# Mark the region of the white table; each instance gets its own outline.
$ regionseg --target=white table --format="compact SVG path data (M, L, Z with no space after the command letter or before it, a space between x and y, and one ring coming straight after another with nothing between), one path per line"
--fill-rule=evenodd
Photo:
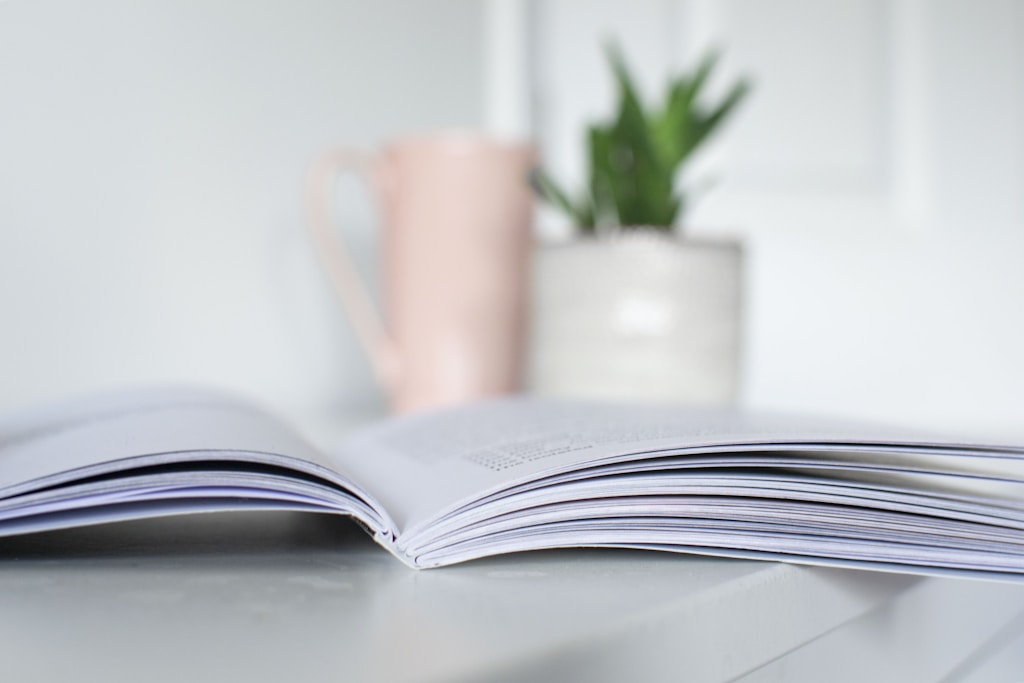
M0 680L80 681L197 680L284 681L601 680L772 681L1024 681L1024 585L952 580L700 558L636 551L572 550L522 554L422 572L406 569L349 522L311 515L252 513L155 520L0 540Z

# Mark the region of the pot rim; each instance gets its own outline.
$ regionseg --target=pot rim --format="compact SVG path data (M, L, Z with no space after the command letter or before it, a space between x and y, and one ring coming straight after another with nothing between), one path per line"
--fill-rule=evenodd
M613 232L591 233L573 236L572 238L549 242L542 242L537 246L546 250L562 250L581 247L596 248L610 248L618 246L651 246L675 248L687 248L736 250L741 252L745 250L746 244L742 237L730 235L694 236L687 234L652 226L630 226L623 228L617 228Z

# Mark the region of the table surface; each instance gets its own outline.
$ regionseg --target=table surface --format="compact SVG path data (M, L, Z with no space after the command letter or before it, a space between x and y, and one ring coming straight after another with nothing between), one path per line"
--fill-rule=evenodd
M0 540L0 680L309 680L428 681L469 680L666 680L717 681L838 680L1024 680L1024 585L908 576L623 550L572 550L525 553L418 572L404 567L347 520L312 514L234 513L139 521Z

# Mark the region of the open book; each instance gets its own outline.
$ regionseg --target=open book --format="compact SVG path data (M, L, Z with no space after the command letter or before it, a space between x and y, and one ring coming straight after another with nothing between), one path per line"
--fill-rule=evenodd
M0 417L0 536L159 515L247 509L283 509L350 515L385 548L411 567L436 567L500 553L569 546L623 547L909 572L1024 578L1024 448L950 443L928 438L783 418L668 406L621 406L523 398L500 399L456 409L387 420L353 436L332 452L320 452L272 416L229 397L193 391L131 392L76 401Z

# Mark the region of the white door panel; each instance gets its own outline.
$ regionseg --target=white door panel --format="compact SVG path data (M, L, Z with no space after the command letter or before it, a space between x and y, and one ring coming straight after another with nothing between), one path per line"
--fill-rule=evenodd
M754 0L732 0L721 3L724 22L720 43L728 47L729 70L751 75L757 86L742 117L726 140L730 180L738 185L808 191L816 187L840 187L861 190L882 185L886 155L884 114L887 104L885 76L886 50L886 14L881 1L835 0L825 3L810 0L777 0L767 3ZM807 28L795 32L793 25Z
M1024 4L1016 0L942 1L931 6L933 77L935 93L932 104L934 121L933 156L935 163L935 218L938 225L947 230L982 235L1024 231L1024 24Z
M648 96L661 96L666 72L692 62L710 45L726 49L718 88L742 72L755 78L755 92L724 134L700 155L686 180L716 182L685 220L688 230L744 234L751 246L745 399L748 403L912 421L952 428L982 428L1024 433L1024 141L1024 3L1014 0L673 0L635 2L544 0L533 3L534 122L550 169L575 184L583 177L581 137L584 123L610 111L613 93L598 42L617 35Z

